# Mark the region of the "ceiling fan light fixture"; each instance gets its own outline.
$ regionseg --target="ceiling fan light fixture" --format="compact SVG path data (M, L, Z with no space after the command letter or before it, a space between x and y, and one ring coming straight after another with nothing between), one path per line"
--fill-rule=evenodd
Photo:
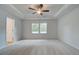
M39 9L37 12L39 15L43 12Z
M43 12L48 12L50 11L46 9L45 6L46 5L40 4L39 4L34 7L29 7L29 9L36 11L32 14L38 13L36 14L43 15Z
M42 11L37 11L38 14L42 13L40 12Z

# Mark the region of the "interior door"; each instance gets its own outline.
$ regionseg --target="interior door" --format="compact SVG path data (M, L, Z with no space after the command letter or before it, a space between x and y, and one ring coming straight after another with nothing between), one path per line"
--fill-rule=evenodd
M14 41L14 26L15 24L14 19L7 17L6 26L6 40L8 44L12 44Z

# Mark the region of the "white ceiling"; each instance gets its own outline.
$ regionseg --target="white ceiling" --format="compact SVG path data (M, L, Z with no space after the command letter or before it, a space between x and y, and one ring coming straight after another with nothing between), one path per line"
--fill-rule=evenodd
M5 11L6 11L11 14L17 16L17 17L22 19L35 18L50 18L54 19L61 15L63 15L64 12L64 14L68 13L69 9L70 11L78 6L79 6L79 5L74 5L60 4L47 4L47 9L51 10L50 11L50 12L43 13L43 16L41 16L37 14L32 14L34 11L28 9L28 6L29 8L30 4L12 4L14 5L10 4L6 4L8 5L0 5L0 8L4 10Z
M48 7L46 8L50 10L50 12L46 12L42 14L44 15L41 16L37 14L32 14L34 11L28 9L28 7L31 5L28 5L24 4L26 5L22 4L24 5L18 4L20 5L12 5L19 10L23 15L25 18L49 18L53 17L60 8L62 8L63 5L62 4L58 5L56 4L55 6L54 4L50 5L51 4L47 5Z

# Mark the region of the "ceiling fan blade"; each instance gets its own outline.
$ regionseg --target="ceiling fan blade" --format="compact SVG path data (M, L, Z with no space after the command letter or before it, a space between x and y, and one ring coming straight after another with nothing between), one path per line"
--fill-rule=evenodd
M40 13L41 17L43 14L44 13Z
M35 12L31 13L33 14L37 13Z
M42 12L49 12L49 10L42 10Z
M43 4L39 4L37 5L36 6L37 9L42 9L43 8Z
M37 10L36 9L29 7L29 9L33 10Z
M43 6L43 4L40 4L40 8L44 7Z

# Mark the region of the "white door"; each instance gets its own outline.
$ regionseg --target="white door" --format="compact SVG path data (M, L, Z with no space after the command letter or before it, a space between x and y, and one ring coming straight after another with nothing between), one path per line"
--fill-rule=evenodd
M14 41L14 26L15 24L14 19L10 18L7 17L6 26L6 40L8 44L12 44Z

